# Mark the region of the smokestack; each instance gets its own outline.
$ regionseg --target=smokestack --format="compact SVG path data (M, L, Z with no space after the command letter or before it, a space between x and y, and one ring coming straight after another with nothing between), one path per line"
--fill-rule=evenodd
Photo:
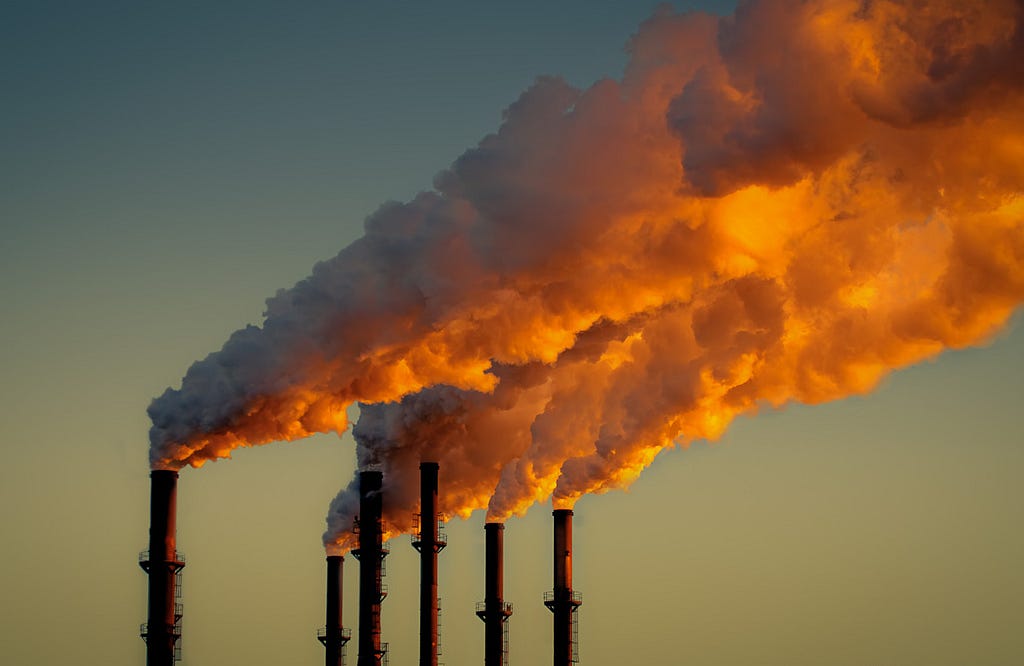
M180 573L184 566L184 559L176 550L176 489L178 473L172 470L152 470L151 475L151 500L149 549L140 553L139 564L148 575L148 621L140 628L140 635L146 642L147 666L170 666L180 658L181 617L180 590Z
M358 666L380 666L387 647L380 639L380 617L381 603L386 595L382 584L383 560L388 551L383 547L382 532L382 471L363 471L359 473L360 495L360 515L357 519L359 546L352 554L360 561Z
M512 613L512 604L503 602L503 537L504 523L490 522L485 524L486 563L485 568L485 600L477 605L476 615L485 622L485 666L506 666L508 661L508 619Z
M572 511L567 509L553 510L554 522L554 582L552 592L545 594L545 605L553 612L553 666L567 666L578 661L577 646L577 629L576 612L582 603L581 595L572 589Z
M438 634L438 617L439 605L437 583L438 561L437 554L447 545L440 533L437 511L438 483L439 464L435 462L421 462L420 467L421 477L420 529L417 541L412 544L421 554L420 637L420 666L437 666L439 653Z
M327 556L326 625L318 634L318 638L325 647L325 666L343 666L343 647L350 640L351 632L343 627L343 566L344 558L339 555Z

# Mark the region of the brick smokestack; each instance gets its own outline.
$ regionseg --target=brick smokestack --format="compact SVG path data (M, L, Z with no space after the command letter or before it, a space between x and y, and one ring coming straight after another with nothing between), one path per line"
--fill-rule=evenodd
M176 552L176 492L178 473L172 470L152 470L151 475L151 500L149 549L140 555L140 565L148 575L148 622L142 626L140 634L146 642L147 666L171 666L177 657L176 648L181 635L180 627L181 607L178 601L178 574L184 567L183 558Z
M380 614L382 601L385 595L382 583L383 561L388 551L383 547L382 510L382 473L378 471L363 471L359 473L360 493L360 515L357 520L360 547L352 552L360 562L359 600L358 666L380 666L387 646L381 642Z
M327 557L326 618L325 628L318 634L318 638L325 647L325 666L343 666L342 654L344 646L350 638L350 632L343 628L343 568L344 558L339 555L332 555Z
M439 653L438 644L438 554L446 544L440 536L439 523L437 511L439 463L434 462L423 462L420 466L421 494L420 531L417 540L412 544L420 553L421 567L420 622L420 651L419 662L420 666L437 666Z
M577 631L576 612L582 603L580 595L572 589L572 510L558 509L553 512L554 521L553 591L545 595L545 605L553 612L553 666L567 666L577 661L576 644Z
M477 615L485 622L485 666L506 666L508 659L508 619L512 613L512 604L503 602L503 542L504 524L495 522L485 523L485 600L477 605Z

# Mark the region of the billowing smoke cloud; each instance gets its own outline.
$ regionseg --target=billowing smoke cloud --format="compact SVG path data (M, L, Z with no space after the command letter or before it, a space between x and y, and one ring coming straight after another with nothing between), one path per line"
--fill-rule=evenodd
M435 189L403 204L386 204L367 220L365 236L315 268L312 276L268 300L265 324L236 332L220 351L191 366L179 390L169 390L150 406L153 466L178 467L229 456L233 448L346 429L346 406L362 403L355 430L360 464L385 471L386 515L392 532L408 530L417 504L417 463L427 459L441 462L441 509L450 516L485 508L500 521L550 497L566 507L582 495L628 485L663 448L720 436L734 416L795 401L814 403L869 391L886 373L953 348L984 342L1024 299L1024 2L774 0L743 2L732 17L661 12L643 24L631 42L626 76L578 91L557 78L542 78L507 109L503 125L436 177ZM357 500L352 484L332 503L325 540L329 548L346 549Z

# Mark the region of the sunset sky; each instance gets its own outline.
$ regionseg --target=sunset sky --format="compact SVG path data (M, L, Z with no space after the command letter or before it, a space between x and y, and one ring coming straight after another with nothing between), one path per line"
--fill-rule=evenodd
M503 112L541 75L559 75L578 89L625 74L627 42L658 5L654 2L521 2L499 7L470 2L412 3L179 3L166 7L104 2L8 2L1 11L0 262L3 453L0 662L14 664L92 663L125 666L145 661L137 624L145 621L146 580L135 559L148 540L149 403L241 327L261 324L266 301L364 234L363 222L385 201L408 201L434 186L434 176L502 124ZM721 439L663 451L628 489L584 496L575 504L575 586L580 592L581 665L636 663L718 666L1000 666L1024 661L1024 539L1019 528L1024 517L1024 327L1019 310L1004 327L883 378L875 391L842 399L739 415ZM314 631L324 623L324 516L355 470L355 442L349 432L236 450L231 459L180 472L178 545L185 555L183 664L319 664L323 653ZM552 622L541 597L551 586L551 501L506 522L506 600L512 602L511 664L548 663ZM483 625L472 612L483 595L483 510L448 524L449 547L439 557L443 662L449 666L483 663ZM391 542L382 625L393 666L414 662L417 649L418 561L406 535ZM356 630L356 561L346 557L345 625ZM673 7L730 14L733 2L676 2ZM729 184L719 157L701 183L709 191Z

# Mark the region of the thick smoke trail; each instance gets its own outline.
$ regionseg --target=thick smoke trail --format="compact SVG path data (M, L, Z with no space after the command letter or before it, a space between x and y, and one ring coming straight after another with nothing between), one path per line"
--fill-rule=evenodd
M795 401L816 403L870 390L886 373L950 349L986 341L1024 299L1024 2L977 1L744 1L730 17L662 12L644 23L629 45L631 59L622 81L604 80L581 92L554 78L542 78L507 109L503 125L435 178L435 189L407 203L385 205L367 220L365 235L296 286L269 299L265 324L236 332L222 349L190 367L180 390L169 390L152 403L152 464L174 468L228 456L233 448L346 429L345 408L356 401L363 407L355 432L360 463L385 471L386 511L391 531L407 530L417 502L417 464L427 458L442 464L441 509L452 516L487 507L490 520L502 520L552 496L558 505L630 483L663 448L720 436L734 416ZM356 502L351 485L331 505L325 543L345 550Z

